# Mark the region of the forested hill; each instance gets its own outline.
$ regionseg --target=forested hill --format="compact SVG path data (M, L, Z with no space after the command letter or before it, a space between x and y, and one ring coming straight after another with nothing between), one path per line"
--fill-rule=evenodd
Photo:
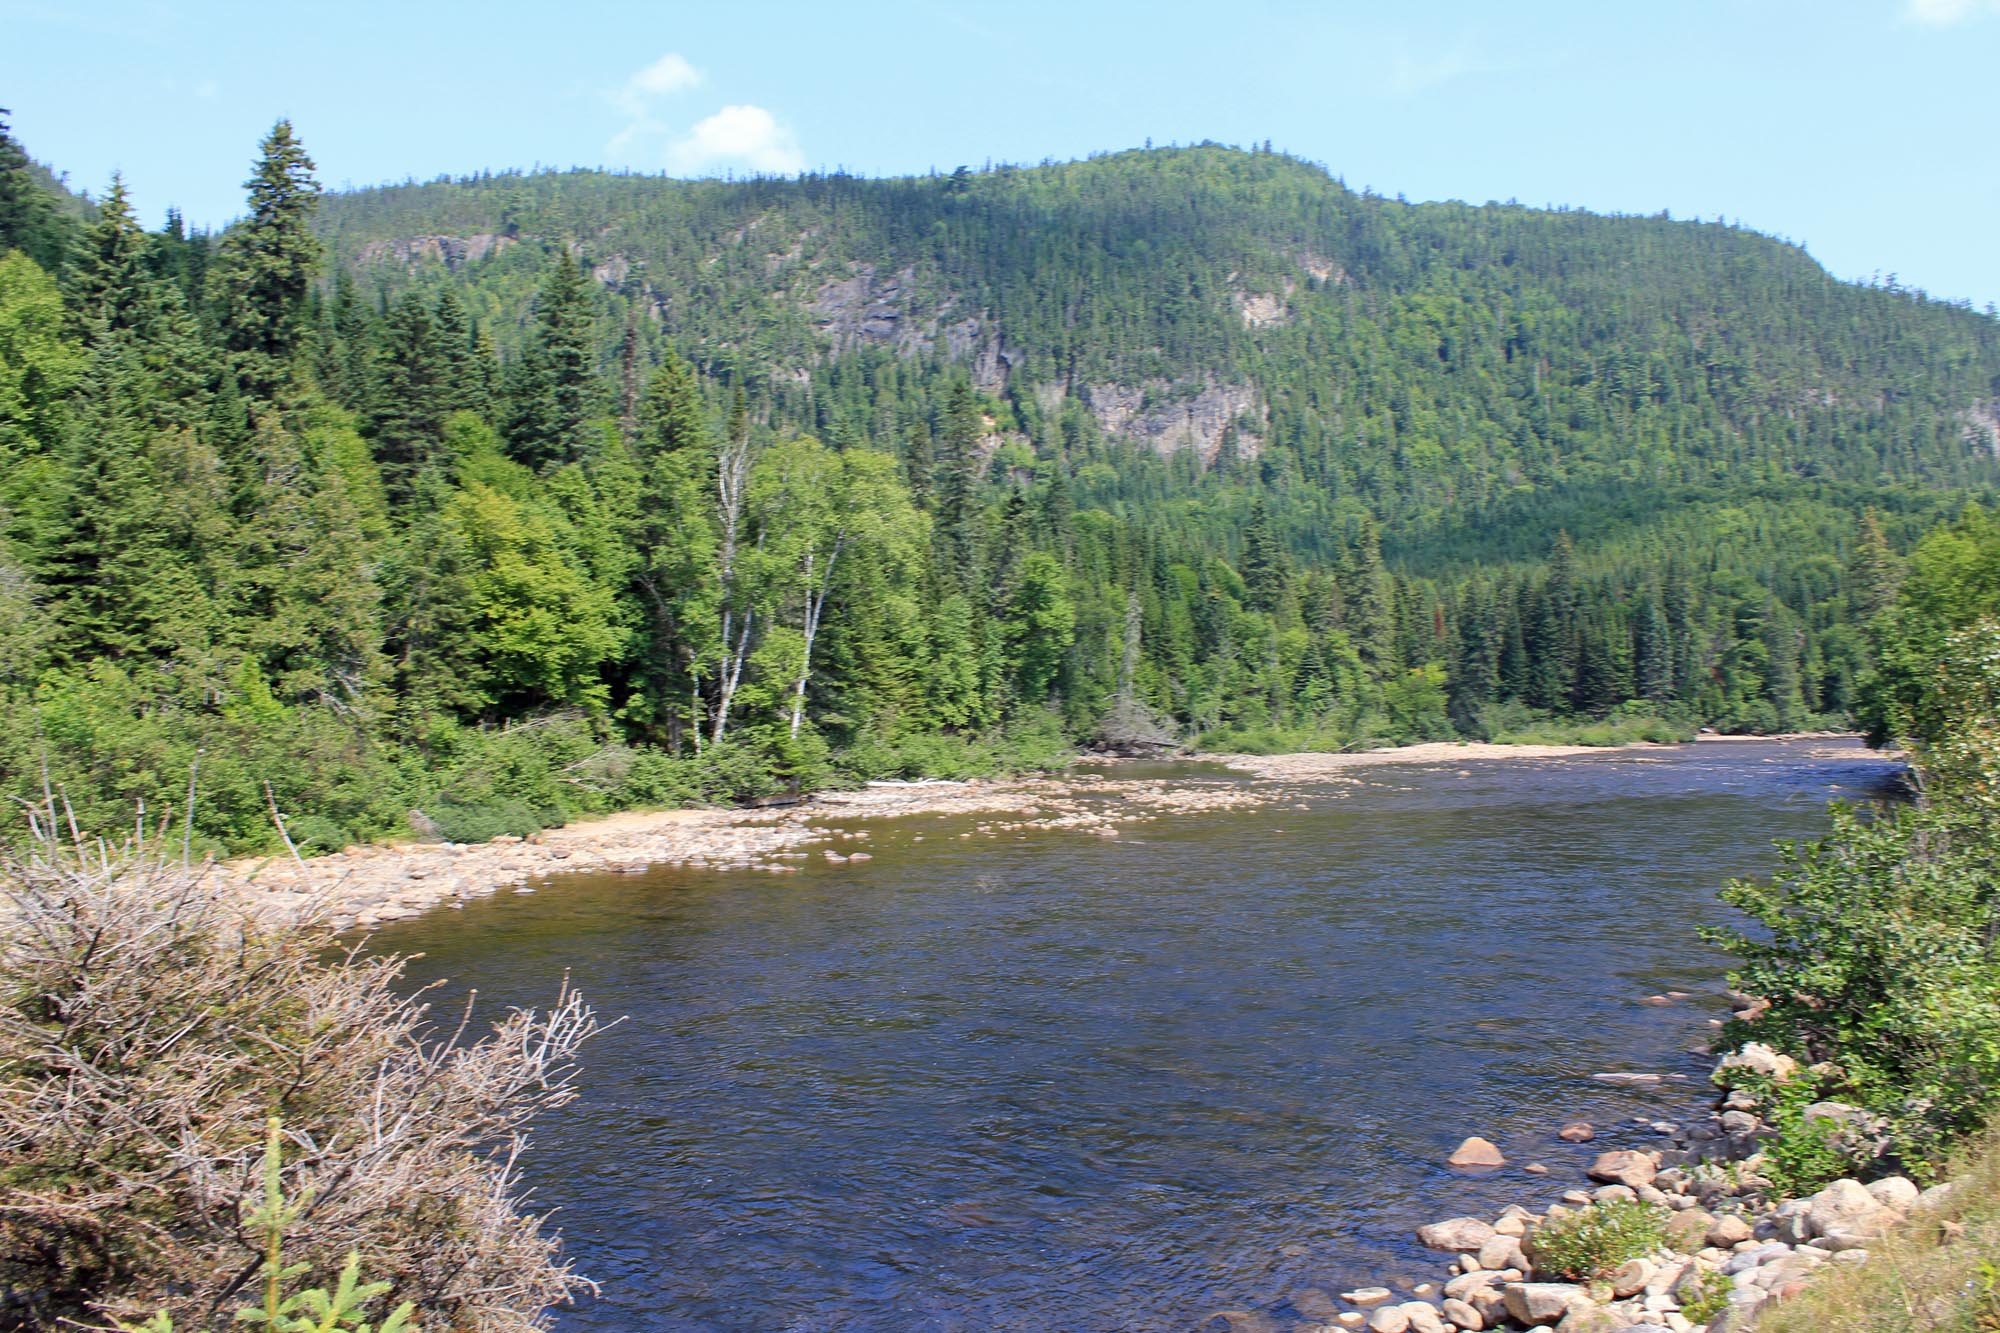
M1275 154L1198 147L937 177L688 183L595 173L511 175L324 196L307 150L281 121L257 149L245 219L218 236L140 225L114 180L90 209L58 193L0 123L0 793L67 796L79 826L108 832L195 783L194 832L218 849L270 844L274 809L307 848L398 832L469 839L625 804L737 798L864 777L972 773L1063 757L1074 744L1334 747L1454 736L1661 735L1838 724L1871 709L1871 631L1918 531L1992 489L2000 415L2000 321L1914 294L1834 283L1798 249L1721 225L1379 200Z
M1203 147L1129 152L1076 163L884 181L838 176L722 183L582 172L492 176L331 196L320 226L365 296L456 282L503 353L520 345L547 254L568 246L587 261L599 287L598 357L609 367L631 314L643 361L668 339L715 380L744 385L764 412L834 442L901 440L933 418L919 386L958 365L994 400L995 436L1107 463L1082 481L1103 500L1142 505L1193 489L1198 472L1252 473L1290 549L1329 558L1365 512L1383 524L1392 558L1413 569L1545 555L1559 526L1591 548L1644 527L1670 545L1718 521L1702 503L1812 497L1842 508L1903 503L1885 488L1986 486L2000 435L2000 322L1917 294L1836 282L1800 249L1730 225L1492 205L1409 204L1349 191L1318 168L1278 154ZM1188 507L1186 524L1219 505L1241 520L1247 492Z

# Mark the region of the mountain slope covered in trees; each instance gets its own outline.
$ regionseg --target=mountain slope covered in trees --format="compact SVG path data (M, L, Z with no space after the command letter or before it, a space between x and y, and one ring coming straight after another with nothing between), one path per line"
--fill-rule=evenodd
M1993 482L2000 323L1913 293L1835 283L1799 249L1723 225L1379 200L1284 156L1202 147L919 179L686 182L595 173L490 176L321 197L306 152L282 123L261 148L245 221L215 237L139 227L115 183L88 224L50 206L16 150L0 187L0 776L17 791L58 783L100 824L200 769L197 826L222 845L255 843L267 803L317 846L409 827L467 838L618 803L738 796L841 777L960 771L1058 754L1071 741L1177 735L1225 744L1347 745L1582 723L1778 729L1845 717L1868 671L1860 622L1883 602L1895 548Z

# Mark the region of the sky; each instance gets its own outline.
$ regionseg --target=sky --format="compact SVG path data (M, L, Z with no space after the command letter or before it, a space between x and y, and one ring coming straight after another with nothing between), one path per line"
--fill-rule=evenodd
M1732 221L1799 242L1840 278L1896 280L1944 299L2000 303L2000 0L1403 0L1398 4L1292 0L959 3L955 0L461 3L0 0L0 100L27 149L94 193L121 170L146 221L173 205L194 224L219 225L237 214L255 145L277 117L289 117L332 188L507 168L606 166L687 176L836 169L877 176L1073 158L1152 143L1270 143L1323 166L1352 186L1415 199L1503 200Z

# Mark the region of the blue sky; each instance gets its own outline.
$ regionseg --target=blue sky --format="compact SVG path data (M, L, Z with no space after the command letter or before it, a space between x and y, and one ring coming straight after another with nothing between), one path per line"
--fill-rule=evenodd
M1942 298L2000 302L2000 96L2000 0L1606 0L1373 4L1262 0L1202 3L713 0L709 3L245 3L120 0L0 0L0 97L27 147L94 191L121 168L150 223L171 204L207 224L233 217L256 141L278 115L291 117L330 186L505 167L607 165L687 175L841 167L873 175L1085 155L1146 142L1265 141L1325 165L1352 185L1417 199L1502 200L1733 220L1799 241L1842 278L1893 274Z

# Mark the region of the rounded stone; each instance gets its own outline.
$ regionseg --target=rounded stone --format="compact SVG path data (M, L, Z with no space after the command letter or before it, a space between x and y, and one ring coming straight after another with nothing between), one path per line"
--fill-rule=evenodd
M1465 1139L1447 1160L1449 1165L1457 1167L1496 1167L1505 1165L1506 1159L1497 1146L1483 1137L1474 1136Z

